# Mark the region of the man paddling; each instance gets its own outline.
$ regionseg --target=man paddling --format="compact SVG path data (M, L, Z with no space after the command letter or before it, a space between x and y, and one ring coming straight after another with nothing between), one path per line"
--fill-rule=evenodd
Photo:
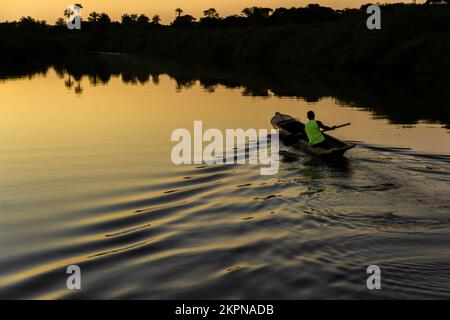
M311 146L316 147L325 148L323 149L328 149L328 144L326 141L325 137L319 129L330 130L334 130L337 126L330 127L326 126L320 121L315 121L315 115L313 111L308 111L307 116L309 120L305 126L305 131L308 137L309 142Z

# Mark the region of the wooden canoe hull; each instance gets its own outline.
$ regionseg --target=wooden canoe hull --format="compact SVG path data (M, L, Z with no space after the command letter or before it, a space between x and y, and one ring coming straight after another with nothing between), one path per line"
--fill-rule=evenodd
M330 149L326 149L318 147L314 147L310 145L304 133L304 124L298 120L288 115L278 113L271 119L271 123L274 128L279 130L280 138L282 142L289 136L296 134L300 136L293 146L294 147L306 153L323 158L338 158L343 156L346 151L355 147L355 145L350 143L344 142L325 133L323 133L327 142L331 147Z

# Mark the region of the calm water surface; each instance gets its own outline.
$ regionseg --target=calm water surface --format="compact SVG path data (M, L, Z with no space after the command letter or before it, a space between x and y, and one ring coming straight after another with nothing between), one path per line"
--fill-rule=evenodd
M439 100L407 85L386 103L379 96L389 97L378 88L364 91L358 81L341 84L339 91L322 84L277 88L260 76L248 71L236 74L203 70L187 71L172 65L165 71L150 63L145 70L131 57L105 57L110 62L79 70L71 70L62 65L5 76L0 81L0 297L29 299L66 298L132 299L201 298L269 298L273 299L334 298L450 298L450 165L449 100L444 96ZM351 126L332 132L336 137L358 143L341 163L330 166L283 145L279 174L261 177L258 165L174 166L170 160L171 132L177 128L192 128L194 120L203 120L204 128L270 128L270 119L276 110L303 118L308 109L314 110L320 120L329 125L352 122ZM366 267L373 263L382 268L382 291L369 291L366 287ZM66 290L66 266L78 264L82 271L82 291ZM286 80L272 75L266 76L279 84Z

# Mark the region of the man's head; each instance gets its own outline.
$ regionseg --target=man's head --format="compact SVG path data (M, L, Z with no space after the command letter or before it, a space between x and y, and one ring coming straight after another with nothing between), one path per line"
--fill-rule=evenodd
M309 120L313 120L315 119L315 115L313 111L308 111L307 114L307 116Z

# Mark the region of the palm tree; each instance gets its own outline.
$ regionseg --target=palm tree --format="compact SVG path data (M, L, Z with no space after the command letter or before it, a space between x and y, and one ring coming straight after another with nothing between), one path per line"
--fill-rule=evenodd
M137 18L136 22L138 26L145 27L149 25L150 24L150 20L149 17L144 14L140 14Z
M88 17L88 22L93 23L99 22L98 21L100 17L100 16L97 12L93 11L95 12L91 12Z
M151 20L151 24L155 25L159 25L161 21L161 19L159 15L154 15Z
M107 13L101 13L98 17L98 22L101 24L107 24L111 23L111 20Z
M179 18L184 11L180 8L177 8L176 10L175 8L175 11L178 15Z
M124 25L130 25L132 24L132 20L129 14L123 14L121 18L121 24Z

